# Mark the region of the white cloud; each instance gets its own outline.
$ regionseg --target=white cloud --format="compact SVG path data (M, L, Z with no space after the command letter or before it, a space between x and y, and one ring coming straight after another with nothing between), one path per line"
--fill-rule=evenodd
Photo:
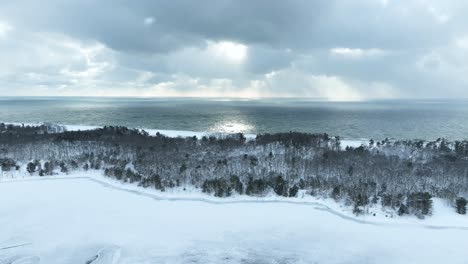
M231 79L226 78L222 79L218 78L204 78L192 77L184 75L173 75L170 80L151 85L148 89L144 89L144 93L135 94L142 96L160 96L169 97L173 96L178 97L183 96L196 97L201 95L205 97L223 97L246 98L271 97L297 97L318 98L333 101L356 101L370 99L393 98L398 96L393 87L389 84L378 82L368 83L352 80L346 80L338 76L324 75L315 75L292 68L288 68L280 71L273 72L260 76L257 78L241 82Z
M369 83L353 80L347 80L338 76L318 74L312 74L294 68L291 68L266 74L264 79L260 81L257 87L261 87L262 92L268 94L281 94L282 96L297 97L297 96L304 97L320 98L332 101L357 101L371 99L391 98L396 97L396 93L391 85L384 83L375 82Z
M468 37L465 35L456 38L451 42L444 46L435 48L421 55L414 64L415 73L417 73L419 78L426 80L428 89L434 89L433 87L440 89L440 97L447 98L465 98L468 94L468 75L466 74L468 71Z
M153 85L141 95L146 96L180 97L186 96L187 97L198 97L201 95L204 97L228 97L247 98L258 97L259 93L256 89L252 89L248 84L239 86L235 84L233 80L229 79L221 79L217 78L207 79L203 79L181 75L173 75L171 81L163 82Z
M368 57L374 57L383 56L387 54L387 52L381 49L374 48L370 49L351 48L341 47L336 47L338 48L334 48L330 49L330 53L334 56L344 57L345 58L358 59Z
M248 56L248 47L240 43L225 41L206 41L204 45L184 48L172 52L164 56L159 56L152 59L158 62L159 66L164 63L169 72L179 74L183 74L191 76L198 76L206 78L245 78L245 62Z
M15 38L9 38L0 43L0 56L5 59L0 64L0 83L9 90L9 94L16 95L62 95L66 94L85 95L93 95L93 89L102 85L102 77L114 68L113 53L102 44L94 42L85 42L68 37L61 34L51 33L37 33L23 34L15 34ZM14 51L3 48L15 46ZM110 88L109 86L99 88L101 89Z
M86 67L80 70L76 70L66 67L61 70L61 73L68 77L72 78L93 79L98 77L98 76L106 71L110 70L113 66L111 62L107 60L99 60L99 55L106 51L106 47L99 43L94 44L85 46L79 43L71 41L66 42L62 43L63 46L69 48L73 52L84 59L86 63Z
M437 22L443 24L449 21L451 17L450 16L450 15L445 13L441 11L435 7L431 5L430 4L427 8L427 10L434 18Z
M143 25L149 26L155 23L155 18L153 17L146 17L143 22L145 24Z
M0 5L0 94L47 95L145 95L257 97L261 96L322 97L331 100L363 100L372 98L413 97L468 97L468 74L468 33L465 26L468 5L462 0L412 0L404 1L382 0L333 1L219 1L194 5L173 1L115 2L112 9L100 1L46 1L23 1L10 5Z
M0 20L0 38L4 37L14 28L11 25L6 22Z
M239 43L228 41L213 42L209 41L208 44L208 50L215 56L223 59L229 62L235 63L239 63L243 62L246 58L248 49L246 45Z
M382 6L387 7L389 3L389 0L379 0L382 5Z
M311 88L315 88L316 92L319 96L331 101L359 101L365 98L357 91L352 86L345 82L341 78L334 76L328 76L320 75L316 76L312 75L307 77Z
M456 47L461 49L468 50L468 34L467 36L459 37L455 39L455 45Z

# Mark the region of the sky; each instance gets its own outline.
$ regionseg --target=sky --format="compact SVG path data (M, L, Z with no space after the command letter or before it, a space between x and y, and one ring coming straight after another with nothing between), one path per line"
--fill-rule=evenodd
M378 99L422 98L427 99L468 98L468 0L355 0L351 1L333 0L225 0L207 1L185 0L103 0L99 1L83 0L22 0L10 1L0 0L0 96L56 96L229 97L255 98L262 97L306 97L337 101L348 101Z

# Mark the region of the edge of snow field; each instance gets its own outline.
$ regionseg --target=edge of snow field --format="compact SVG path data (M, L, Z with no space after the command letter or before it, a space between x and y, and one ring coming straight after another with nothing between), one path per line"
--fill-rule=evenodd
M440 211L440 215L434 215L422 220L413 216L395 217L384 211L379 208L371 208L378 216L370 215L372 214L357 216L353 215L350 208L339 204L331 199L323 199L300 193L299 196L294 198L282 197L272 194L262 197L254 197L243 195L235 195L231 197L223 198L212 197L200 192L199 189L192 187L186 189L182 187L164 192L156 190L143 188L131 183L123 183L113 179L105 178L100 171L88 172L72 173L68 175L52 176L30 176L0 179L0 184L16 183L20 182L35 181L86 180L105 187L152 199L156 201L177 202L195 202L206 203L215 205L238 204L274 204L272 203L309 206L313 209L323 211L349 221L357 223L377 226L410 227L420 227L438 230L447 229L452 229L468 231L468 217L459 215L454 212L447 217L449 208L437 199L435 202L435 212Z

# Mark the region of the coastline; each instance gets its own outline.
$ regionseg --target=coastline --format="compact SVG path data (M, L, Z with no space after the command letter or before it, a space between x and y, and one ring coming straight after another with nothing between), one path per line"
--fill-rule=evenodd
M211 131L196 131L180 130L158 129L147 128L135 127L135 129L143 130L149 133L149 135L154 136L159 132L159 133L168 137L191 137L196 136L197 138L201 138L204 136L214 136L235 134L236 133L231 133ZM78 125L55 124L51 123L30 123L10 122L6 122L0 121L0 123L15 125L35 126L46 125L52 125L63 128L67 131L83 131L92 130L104 127L104 126ZM370 140L361 138L360 139L346 138L341 138L340 140L343 148L348 147L358 147L362 145L367 145ZM257 134L251 133L244 133L244 136L249 140L254 140Z

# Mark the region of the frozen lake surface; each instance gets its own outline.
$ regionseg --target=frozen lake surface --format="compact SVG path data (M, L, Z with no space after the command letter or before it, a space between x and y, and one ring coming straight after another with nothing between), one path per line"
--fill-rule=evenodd
M136 188L127 190L87 178L70 178L6 181L0 182L0 263L45 263L50 264L83 263L126 263L130 264L165 263L361 263L467 263L468 230L462 227L430 228L426 225L373 223L368 221L358 221L324 209L311 203L300 203L240 201L233 203L212 203L201 200L159 200L147 194L138 192Z

